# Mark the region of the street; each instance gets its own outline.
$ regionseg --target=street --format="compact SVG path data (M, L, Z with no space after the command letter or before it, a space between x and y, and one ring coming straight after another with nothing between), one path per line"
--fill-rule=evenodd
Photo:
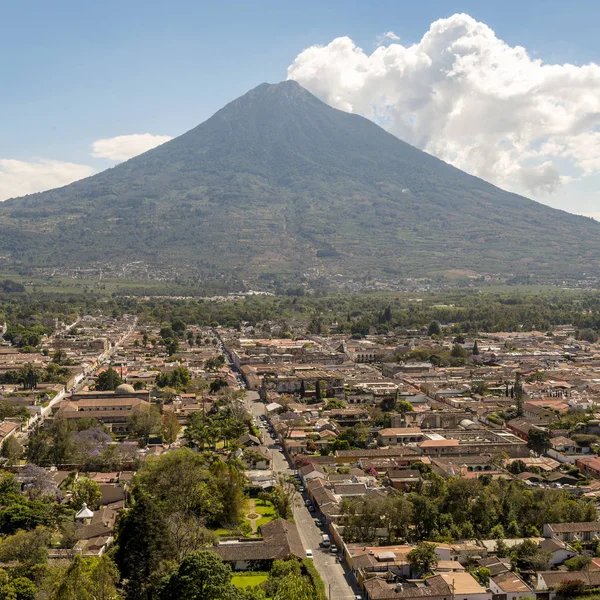
M320 548L321 536L325 531L316 526L314 513L310 513L306 507L302 495L295 494L293 511L294 517L304 548L312 550L314 563L325 584L329 600L354 600L356 596L351 583L351 575L347 573L341 563L337 562L336 557L326 548ZM276 439L271 435L266 427L260 427L264 445L271 449L273 461L273 469L275 473L294 474L282 452L275 447ZM265 413L265 405L260 401L257 393L248 391L246 395L245 402L246 408L253 416L258 418Z

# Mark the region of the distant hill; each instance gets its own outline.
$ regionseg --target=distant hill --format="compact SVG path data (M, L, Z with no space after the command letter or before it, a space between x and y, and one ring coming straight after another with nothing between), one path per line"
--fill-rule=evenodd
M354 278L380 274L388 278L462 272L527 273L556 277L567 275L598 274L600 262L600 225L591 219L571 215L505 191L457 169L401 141L367 119L330 108L292 80L273 85L263 84L230 103L201 125L167 143L104 172L62 188L0 203L0 255L9 256L12 265L43 267L107 264L141 261L152 267L199 274L217 272L245 277L274 275L291 280L307 272Z

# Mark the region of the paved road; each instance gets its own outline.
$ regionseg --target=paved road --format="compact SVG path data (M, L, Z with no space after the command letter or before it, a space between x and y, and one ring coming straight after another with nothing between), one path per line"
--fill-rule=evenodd
M343 567L329 551L329 549L320 547L322 531L315 525L314 516L307 509L300 498L294 505L294 518L304 547L312 549L315 565L325 583L326 590L331 600L354 600L355 593L350 582L351 575L346 573Z
M297 494L295 498L293 511L295 520L304 548L312 550L315 564L325 584L330 600L355 600L355 594L351 583L351 576L345 571L343 567L329 551L320 547L321 535L326 531L322 531L316 526L314 513L309 512L301 495ZM275 440L266 429L261 429L263 443L271 449L273 460L273 468L275 472L280 473L292 474L289 464L283 453L274 447ZM258 400L258 393L249 391L246 395L245 402L247 408L255 418L265 414L265 405Z

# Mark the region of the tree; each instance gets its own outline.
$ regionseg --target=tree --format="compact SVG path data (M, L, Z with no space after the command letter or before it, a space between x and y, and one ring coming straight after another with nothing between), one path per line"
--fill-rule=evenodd
M85 558L77 554L55 586L50 598L54 600L112 600L118 597L117 586L119 579L119 572L113 561L106 555L96 558Z
M498 557L501 558L508 556L509 552L509 548L507 544L505 543L503 539L498 539L496 542L495 552Z
M154 588L153 577L159 570L165 560L172 558L174 552L166 521L158 503L154 500L145 491L135 488L133 498L134 502L132 507L119 519L117 526L117 544L115 559L123 579L127 580L126 590L128 600L150 600Z
M225 364L225 360L224 355L220 354L218 356L207 359L204 364L205 369L212 372L220 370Z
M396 409L400 414L405 415L405 414L410 412L414 412L414 408L412 404L406 400L402 400L396 403Z
M192 513L177 512L168 516L166 519L170 536L172 541L176 559L180 561L186 556L192 552L212 546L215 542L216 536L213 532L205 527L202 520Z
M548 431L541 429L531 428L528 433L527 447L539 455L544 454L550 447L550 435Z
M523 414L523 402L524 392L522 383L521 378L521 373L517 370L515 377L514 391L514 395L516 410L516 416L520 418Z
M211 382L209 390L210 390L210 393L214 394L216 393L223 388L228 386L227 382L223 379L221 378L217 378Z
M457 343L453 345L451 352L451 356L455 358L465 358L467 355L467 351L459 344Z
M428 335L430 336L434 335L439 336L442 332L441 327L439 322L434 320L430 324L428 330Z
M482 586L486 588L488 587L491 574L490 570L485 567L480 567L475 570L474 575L475 577Z
M32 390L37 389L37 386L40 375L38 370L34 368L31 363L26 363L19 371L18 380L23 386L24 390Z
M138 472L137 479L139 489L153 496L166 514L181 512L188 514L194 514L207 522L213 522L222 511L221 488L221 482L216 479L209 470L204 456L186 448L162 454L160 457L147 459L142 469Z
M39 526L30 531L21 530L12 535L4 537L0 543L0 562L5 563L16 561L28 567L39 564L45 564L48 560L48 549L52 540L52 532L50 528Z
M98 508L98 504L102 496L99 484L97 482L86 477L79 477L73 485L72 490L71 504L75 510L80 510L84 503L92 510L96 510Z
M410 566L413 573L420 576L429 574L437 565L439 560L435 550L437 545L426 542L419 542L416 547L411 550L407 555Z
M157 407L150 405L142 405L134 410L129 419L129 427L134 434L140 438L140 442L144 447L148 444L150 436L159 432L161 427L161 416Z
M187 326L184 321L180 318L179 317L175 317L171 322L171 328L174 333L178 336L180 336L184 333L187 328Z
M472 350L473 355L478 356L480 352L477 340L475 340L473 347L473 352Z
M527 470L527 466L523 461L518 459L519 460L514 460L509 463L506 468L511 473L515 475L519 475Z
M171 444L176 441L181 428L178 420L176 414L172 411L168 411L163 414L162 421L162 425L163 439L167 444Z
M0 597L4 600L34 600L37 591L36 587L30 579L23 577L19 577L15 579L11 579L8 573L5 569L0 569Z
M95 387L96 390L101 391L114 391L119 385L123 384L123 380L119 375L116 370L110 367L108 369L99 374Z
M231 568L223 562L219 556L213 552L207 551L196 551L184 558L175 571L161 582L159 595L162 600L180 600L184 598L188 600L223 600L233 597L236 593L236 589L231 583Z
M572 558L568 560L564 563L569 571L581 571L585 570L590 566L592 559L589 555L580 555Z
M281 579L278 586L277 592L274 597L274 600L314 600L316 596L314 587L308 578L294 573L292 573Z
M171 356L176 354L179 350L179 341L175 338L167 338L163 340L163 341L167 355Z
M2 456L7 459L7 465L12 466L17 465L23 453L23 448L17 438L13 435L4 440L2 444L1 451Z
M574 579L570 580L563 580L562 582L555 586L554 590L556 594L560 597L565 598L572 598L580 595L584 592L585 588L584 582L579 579Z
M66 353L63 349L59 348L54 352L54 353L52 357L52 362L61 365L65 362L67 357Z

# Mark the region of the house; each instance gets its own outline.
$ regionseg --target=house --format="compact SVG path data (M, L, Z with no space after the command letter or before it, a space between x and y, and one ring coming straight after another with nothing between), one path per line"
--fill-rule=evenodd
M550 565L553 567L562 564L567 560L577 555L578 554L566 544L559 540L550 538L540 542L539 546L541 550L551 552Z
M438 600L452 600L453 596L450 585L443 579L441 575L437 575L428 578L421 582L409 582L399 583L392 579L386 579L378 577L373 577L364 581L363 586L369 600L410 600L417 599L421 600L425 599ZM490 593L485 600L491 599Z
M547 592L549 600L553 600L556 596L554 589L563 582L570 581L581 581L585 589L594 588L600 586L600 571L560 571L541 571L537 572L537 579L535 584L536 598L543 598L542 593Z
M372 459L390 458L393 459L397 466L407 466L420 460L418 454L414 449L403 446L396 446L398 447L375 449L366 449L338 450L335 454L335 465L346 465L356 463L363 461L369 464Z
M252 470L267 470L271 468L271 455L269 451L266 447L262 446L257 447L251 446L242 451L242 460L246 466L248 468Z
M276 519L264 525L259 529L263 539L224 540L212 548L224 561L232 566L233 570L270 570L273 561L293 556L301 559L305 558L305 551L298 532L296 525L284 519Z
M411 487L416 484L422 479L421 474L417 469L409 469L391 468L386 471L386 479L389 484L396 489L404 490Z
M581 453L582 449L577 443L570 439L564 436L559 436L550 440L550 444L552 449L558 452L570 454L573 454L578 452Z
M495 600L516 600L520 598L529 597L532 595L532 590L517 574L507 571L491 577L489 581L489 588L492 593Z
M565 542L578 541L587 541L600 540L600 522L594 522L570 523L564 523L544 524L543 531L544 538L550 538Z
M241 446L246 447L254 446L257 447L261 445L261 441L255 436L248 433L246 433L238 439L236 443Z
M420 428L404 427L405 428L385 428L377 432L377 441L382 445L386 446L419 442L424 440L424 436Z
M452 591L454 600L492 600L491 593L481 586L473 576L467 572L445 572L438 574L446 583Z
M477 563L480 567L486 567L490 572L490 576L494 576L511 571L511 564L510 559L502 558L495 556L492 556L484 558L478 560Z
M594 457L582 457L575 460L575 465L586 475L597 478L600 478L600 458Z
M9 421L4 421L0 423L0 444L5 440L16 434L20 430L20 426L16 423Z

